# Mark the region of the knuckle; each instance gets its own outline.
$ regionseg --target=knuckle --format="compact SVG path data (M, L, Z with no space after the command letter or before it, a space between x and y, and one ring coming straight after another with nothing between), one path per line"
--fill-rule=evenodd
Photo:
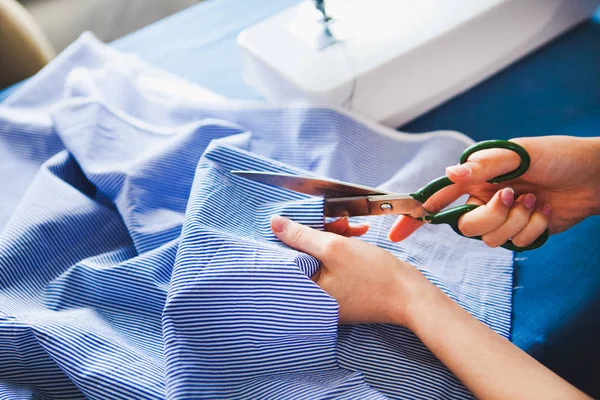
M458 227L460 231L464 236L469 237L477 236L477 233L475 232L473 224L459 220Z
M539 229L546 229L550 222L550 218L543 213L542 213L540 209L536 209L533 213L531 217L532 222L535 222L539 228Z
M533 209L528 208L525 204L520 201L517 201L513 206L512 210L510 210L520 216L529 216L533 213Z
M481 171L486 169L487 165L487 161L486 159L479 156L474 155L469 158L468 163L470 164L473 171Z
M515 208L517 202L515 200L511 203L506 204L503 197L504 189L500 189L496 191L490 201L485 204L486 208L490 209L493 212L506 215L509 211Z
M487 225L493 225L498 227L505 223L508 219L510 210L505 208L502 202L498 202L492 206L485 206L485 215L484 220Z
M522 212L511 212L507 218L507 222L510 226L510 230L509 230L512 235L516 235L527 227L530 222L530 217L528 213Z
M489 208L489 212L487 215L487 219L490 224L495 224L499 225L503 224L506 220L508 216L508 211L499 207L492 207L494 208Z
M432 196L427 202L427 210L431 212L437 212L437 211L442 209L443 208L442 203L438 197L436 196Z
M302 228L298 227L292 230L289 234L289 240L291 244L296 244L300 243L304 235L304 231Z
M517 235L512 239L512 243L516 246L520 247L524 247L529 245L533 242L532 241L527 238L521 235Z
M481 168L485 167L486 162L485 159L475 154L474 154L470 157L469 158L469 164L470 162L473 167Z
M499 246L504 242L500 243L499 244L499 240L489 235L484 235L482 236L482 240L488 247L493 248L495 248Z
M335 257L339 255L343 250L348 240L351 240L340 236L336 236L331 238L328 242L325 247L325 257Z

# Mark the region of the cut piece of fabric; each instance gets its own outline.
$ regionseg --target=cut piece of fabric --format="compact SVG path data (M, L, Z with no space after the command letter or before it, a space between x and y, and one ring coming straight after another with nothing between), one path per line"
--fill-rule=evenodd
M0 106L0 176L5 187L0 204L0 398L185 399L194 398L227 399L359 399L471 398L470 394L412 333L401 327L378 325L338 326L338 304L308 278L320 267L317 259L282 245L269 230L269 216L280 214L317 229L323 229L323 200L246 180L228 173L237 168L324 176L396 192L410 192L443 173L446 165L454 164L471 140L453 131L414 135L395 132L339 110L298 106L281 107L235 102L207 102L202 96L202 90L100 44L86 34ZM415 265L433 282L468 311L506 338L510 330L512 253L458 236L447 226L425 226L404 242L391 244L386 236L394 217L357 218L372 225L364 239Z

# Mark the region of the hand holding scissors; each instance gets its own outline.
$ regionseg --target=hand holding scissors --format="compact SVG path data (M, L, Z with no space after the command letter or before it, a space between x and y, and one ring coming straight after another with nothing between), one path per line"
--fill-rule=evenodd
M467 202L483 206L463 216L459 221L459 229L467 235L482 235L484 241L491 247L498 246L510 238L520 246L526 246L533 242L547 226L550 234L555 234L566 230L588 217L600 214L600 137L589 138L562 136L547 136L514 139L510 140L526 149L531 160L528 170L519 177L496 184L487 183L488 179L516 169L521 159L515 152L499 149L489 149L473 153L464 164L460 164L446 168L447 176L456 184L447 187L430 197L424 206L431 212L442 210L465 193L471 195ZM394 241L403 240L422 225L418 220L401 216L390 229L389 238Z
M447 176L441 177L431 182L413 193L407 194L386 193L372 188L326 179L320 179L302 176L258 171L232 171L232 173L257 181L311 195L324 197L324 215L331 217L377 215L395 214L408 216L419 221L435 224L449 224L457 234L465 236L459 228L459 219L465 214L479 208L478 204L467 204L435 213L429 212L423 205L428 199L443 189L455 184ZM530 163L530 156L524 148L513 142L497 140L477 143L465 150L460 159L461 164L466 162L472 154L481 150L492 149L506 149L514 152L520 157L520 165L514 170L493 178L487 181L493 184L514 179L522 175L528 170ZM537 248L544 244L548 237L548 231L544 230L538 238L531 244L523 247L517 246L509 240L501 246L516 251L523 251ZM481 235L472 238L481 240Z

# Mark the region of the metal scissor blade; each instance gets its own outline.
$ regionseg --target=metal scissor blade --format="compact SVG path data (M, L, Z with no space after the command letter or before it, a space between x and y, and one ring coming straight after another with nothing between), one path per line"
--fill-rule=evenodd
M330 217L382 215L407 215L416 218L421 218L428 214L420 202L411 197L411 195L403 195L394 194L390 195L384 195L364 196L340 198L325 198L324 211L325 216Z
M363 186L356 185L329 179L322 179L290 174L259 171L231 171L232 174L256 181L298 192L313 196L328 198L348 197L378 195L385 195L390 193Z

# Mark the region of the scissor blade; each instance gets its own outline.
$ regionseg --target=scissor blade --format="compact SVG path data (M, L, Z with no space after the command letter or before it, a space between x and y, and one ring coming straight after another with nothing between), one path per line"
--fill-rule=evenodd
M296 175L259 171L231 171L232 174L256 181L298 192L313 196L328 198L347 197L377 195L384 195L390 193L371 188L329 179L322 179Z
M414 199L409 195L384 195L364 196L340 198L333 198L325 199L324 210L325 216L330 217L382 215L407 215L416 218L421 218L428 214L420 202Z

